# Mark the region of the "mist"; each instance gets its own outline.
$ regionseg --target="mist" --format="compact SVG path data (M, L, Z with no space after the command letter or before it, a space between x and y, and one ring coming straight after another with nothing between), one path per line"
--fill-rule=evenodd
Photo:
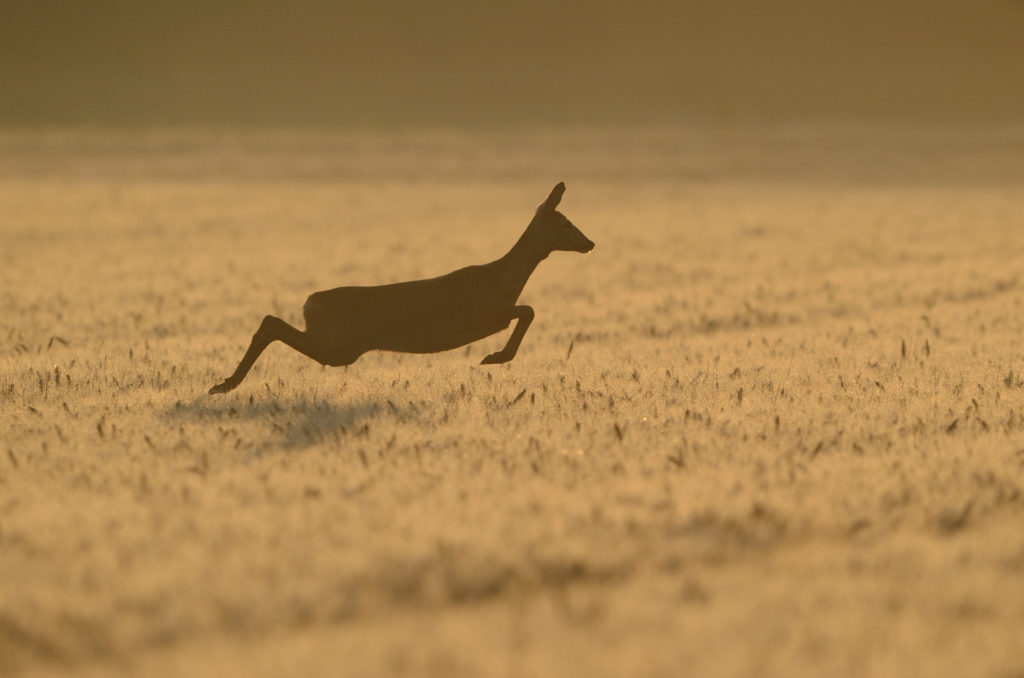
M370 126L694 122L807 121L1012 122L1024 116L1024 59L1024 3L1008 0L977 2L754 2L587 2L482 4L458 0L439 9L418 3L256 2L95 3L25 2L6 7L0 38L1 125L71 124L130 125L161 124Z

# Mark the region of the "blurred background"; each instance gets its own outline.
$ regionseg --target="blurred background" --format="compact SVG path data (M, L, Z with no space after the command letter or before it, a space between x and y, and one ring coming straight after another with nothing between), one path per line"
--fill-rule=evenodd
M689 665L697 675L1022 675L1019 625L1024 618L1023 424L1024 186L1024 0L589 0L553 1L0 0L0 491L0 677L26 669L196 676L359 675L671 675ZM503 255L558 180L569 186L561 209L598 245L591 256L557 255L536 270L521 298L538 312L515 363L489 372L474 367L507 333L434 357L372 352L345 370L328 370L281 345L266 352L240 391L218 400L204 394L232 370L267 312L300 326L303 302L313 290L426 278Z
M1024 118L1024 3L1020 0L839 1L761 0L592 1L488 3L454 0L442 4L380 0L373 2L178 1L174 2L4 0L0 25L0 123L7 126L64 125L441 126L568 123L572 124L783 121L1006 123Z

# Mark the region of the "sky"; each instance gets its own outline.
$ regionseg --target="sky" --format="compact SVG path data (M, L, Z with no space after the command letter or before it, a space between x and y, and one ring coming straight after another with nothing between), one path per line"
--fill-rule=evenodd
M346 2L238 0L172 2L0 0L0 125L210 125L337 126L658 123L694 121L861 121L1012 123L1024 120L1024 0L815 0L732 0L513 2Z

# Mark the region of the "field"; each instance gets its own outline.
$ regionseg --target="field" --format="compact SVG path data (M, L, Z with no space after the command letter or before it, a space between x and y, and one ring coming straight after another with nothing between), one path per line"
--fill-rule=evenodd
M834 127L335 132L25 130L0 132L0 675L295 676L1024 676L1024 130ZM597 246L592 254L555 253L539 267L521 298L537 315L514 362L479 367L506 334L434 356L370 353L348 368L324 368L276 343L238 390L220 397L205 392L232 371L264 314L301 324L301 303L314 290L432 276L503 255L558 180L569 186L560 208Z

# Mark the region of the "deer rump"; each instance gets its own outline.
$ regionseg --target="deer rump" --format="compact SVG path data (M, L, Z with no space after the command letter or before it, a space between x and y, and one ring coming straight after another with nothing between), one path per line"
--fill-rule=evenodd
M372 350L418 353L430 353L454 349L508 328L515 300L504 295L483 266L472 266L435 278L375 286L347 286L314 293L307 300L304 307L307 334L314 336L346 353L360 354Z

